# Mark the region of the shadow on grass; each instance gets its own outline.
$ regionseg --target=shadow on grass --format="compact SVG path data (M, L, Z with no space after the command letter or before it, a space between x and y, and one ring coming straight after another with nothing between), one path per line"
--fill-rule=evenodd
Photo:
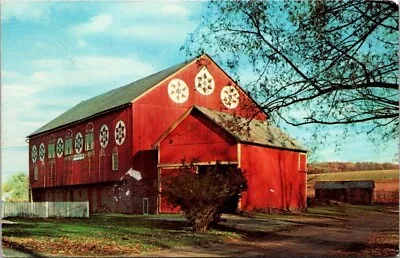
M47 257L45 256L40 254L23 246L22 245L10 242L6 239L3 238L2 241L2 245L7 248L19 251L33 257Z
M245 239L246 240L254 242L256 241L275 240L280 240L287 239L287 237L282 235L277 234L281 231L285 231L287 232L291 230L297 229L300 227L297 225L287 226L284 228L271 232L272 231L257 230L253 230L240 228L233 226L226 225L222 224L217 224L219 225L214 226L214 229L221 231L234 233L239 235Z

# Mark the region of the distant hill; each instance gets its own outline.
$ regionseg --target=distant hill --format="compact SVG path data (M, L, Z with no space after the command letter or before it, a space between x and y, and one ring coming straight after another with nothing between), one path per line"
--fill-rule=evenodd
M399 169L399 164L388 163L366 162L317 162L313 163L308 163L308 174L334 173L340 172L363 171L389 170L395 170Z

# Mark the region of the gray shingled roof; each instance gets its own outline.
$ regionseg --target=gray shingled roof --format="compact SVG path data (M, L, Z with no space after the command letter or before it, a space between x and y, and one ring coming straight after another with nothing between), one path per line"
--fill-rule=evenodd
M130 84L110 91L81 102L64 113L54 119L28 136L31 137L45 132L59 127L78 122L97 115L111 111L130 104L130 102L153 87L162 80L173 74L197 58L196 57L176 65L151 75L136 81Z
M303 151L307 152L307 149L302 145L278 128L267 121L262 121L254 119L249 119L237 116L235 116L225 113L198 106L193 107L199 111L226 131L240 142L245 142L258 144L266 146Z

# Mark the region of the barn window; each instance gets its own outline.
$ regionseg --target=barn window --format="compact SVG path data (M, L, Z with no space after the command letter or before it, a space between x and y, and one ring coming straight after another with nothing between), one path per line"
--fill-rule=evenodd
M94 149L94 127L92 123L88 123L86 128L85 143L85 151L89 151Z
M90 134L86 134L85 139L85 151L89 151L94 149L94 133L88 133Z
M38 167L36 164L34 167L34 179L36 182L39 178L39 174Z
M116 146L113 150L112 157L112 170L114 171L118 170L118 150Z
M304 153L299 153L298 158L298 168L299 172L306 172L306 154Z
M73 141L72 137L73 139L72 131L70 130L68 130L66 135L65 146L64 154L65 156L70 155L72 155L73 151Z
M50 136L48 146L48 159L52 159L55 158L55 138L53 134L51 135Z
M52 159L55 158L55 143L49 143L48 146L48 159Z

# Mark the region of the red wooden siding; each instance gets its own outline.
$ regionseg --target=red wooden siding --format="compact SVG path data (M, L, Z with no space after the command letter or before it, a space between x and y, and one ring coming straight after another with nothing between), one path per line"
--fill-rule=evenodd
M192 158L196 158L201 162L226 161L237 162L237 145L235 140L224 131L204 116L195 111L188 116L165 138L161 141L159 149L160 160L158 164L180 164L182 159L185 159L188 163Z
M241 144L241 150L240 165L248 174L248 191L243 194L241 201L241 208L244 210L275 208L280 209L300 209L306 207L306 173L299 168L299 152L267 148L253 145Z
M58 130L53 131L30 139L29 144L29 164L30 182L32 188L43 187L51 187L67 185L74 185L119 180L127 171L131 166L131 147L132 141L131 137L132 133L130 124L132 124L131 108L126 108L121 110L77 124ZM54 135L55 139L62 138L65 146L66 130L71 130L73 134L73 154L65 157L64 153L60 159L57 155L53 159L49 159L47 146L49 141L50 135ZM85 142L86 127L89 122L92 122L94 126L94 152L88 151L83 147L81 154L85 155L83 160L72 160L75 154L75 137L80 131ZM125 140L122 145L117 145L114 138L115 125L120 120L124 121L126 128L126 135ZM103 124L107 124L109 131L109 140L107 145L104 149L104 156L99 156L101 148L99 138L99 134L100 128ZM46 151L45 157L43 162L38 159L35 164L32 161L31 152L33 144L39 149L40 143L44 143ZM114 147L118 147L119 164L118 171L111 171L111 155ZM39 180L34 180L33 176L35 165L37 165L39 170ZM54 162L53 172L50 166Z

